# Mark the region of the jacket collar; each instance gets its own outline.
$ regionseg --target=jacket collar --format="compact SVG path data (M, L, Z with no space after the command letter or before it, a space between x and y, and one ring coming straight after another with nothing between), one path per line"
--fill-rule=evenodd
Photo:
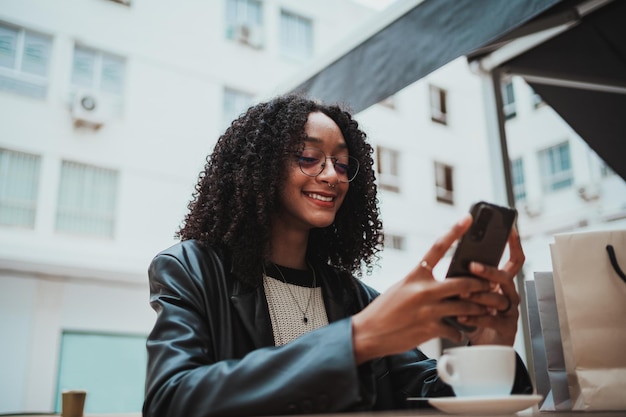
M231 291L231 301L243 324L250 336L256 348L274 345L273 335L270 316L263 285L259 285L255 288L248 288L244 286L237 280L233 279L235 281ZM328 266L319 266L315 269L321 284L325 307L329 322L333 322L344 318L350 315L351 306L354 301L352 297L342 284L338 275Z

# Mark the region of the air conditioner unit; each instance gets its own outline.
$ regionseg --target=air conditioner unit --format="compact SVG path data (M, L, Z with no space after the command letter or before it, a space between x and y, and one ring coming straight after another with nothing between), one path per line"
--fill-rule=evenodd
M541 203L537 201L527 201L524 205L523 207L524 211L528 217L533 218L534 218L540 215L543 209Z
M234 39L243 44L256 48L262 47L262 35L260 27L242 24L235 26L234 31Z
M600 187L596 184L587 184L582 186L578 187L578 193L581 199L587 202L595 201L600 198Z
M86 126L98 129L102 126L105 121L105 106L103 105L103 101L99 93L91 91L77 91L74 97L71 110L75 125L80 126Z

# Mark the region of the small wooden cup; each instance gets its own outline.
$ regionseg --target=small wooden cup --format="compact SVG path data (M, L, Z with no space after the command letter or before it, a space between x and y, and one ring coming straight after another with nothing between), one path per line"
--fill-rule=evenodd
M66 390L62 392L62 417L83 417L84 410L84 406L87 393L85 390Z

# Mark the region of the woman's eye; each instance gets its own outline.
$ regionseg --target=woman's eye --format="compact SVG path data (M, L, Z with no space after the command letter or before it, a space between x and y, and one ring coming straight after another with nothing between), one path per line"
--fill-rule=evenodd
M299 158L299 160L300 164L309 165L314 165L318 163L319 162L319 158L311 157L309 157L302 155Z
M335 165L335 169L338 173L342 174L346 174L347 173L349 168L348 164L337 162Z

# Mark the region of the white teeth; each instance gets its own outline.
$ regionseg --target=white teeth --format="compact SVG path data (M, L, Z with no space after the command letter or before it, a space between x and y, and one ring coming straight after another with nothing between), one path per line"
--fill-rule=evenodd
M326 197L318 194L312 193L308 193L307 195L312 198L315 199L326 202L330 202L334 200L333 199L332 197Z

